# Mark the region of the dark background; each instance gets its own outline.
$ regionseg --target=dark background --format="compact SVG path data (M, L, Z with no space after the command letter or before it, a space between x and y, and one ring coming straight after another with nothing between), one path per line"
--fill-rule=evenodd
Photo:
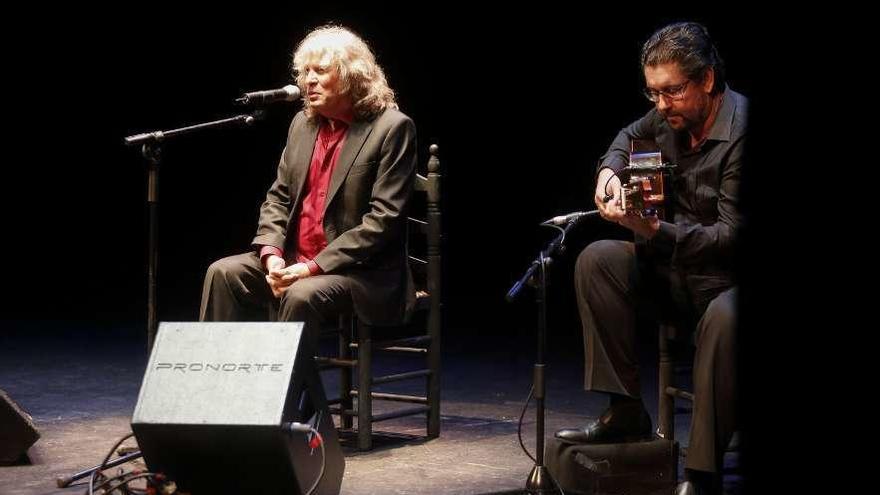
M752 134L742 203L747 216L741 253L743 352L746 361L744 399L752 477L756 483L776 479L759 468L778 444L800 436L779 426L797 420L799 412L776 405L778 386L790 391L797 380L789 368L777 365L776 349L788 345L791 317L777 299L799 282L784 261L797 257L784 249L790 236L766 210L782 177L779 117L787 111L787 57L796 38L780 32L780 22L747 10L641 10L625 6L601 13L550 7L475 13L465 6L424 8L410 4L364 7L277 8L267 13L241 5L194 11L153 4L143 10L79 7L9 16L12 29L3 34L8 66L4 174L2 199L6 296L2 314L5 331L46 332L73 327L97 329L111 337L145 333L147 241L146 166L137 149L123 147L122 137L147 130L167 129L233 115L232 100L244 91L275 88L290 82L291 48L312 28L332 20L356 30L372 45L404 112L416 121L423 168L428 144L440 144L444 181L446 346L453 351L488 345L509 346L528 356L533 352L535 309L530 294L514 305L504 303L503 295L554 233L537 223L553 215L592 208L592 168L618 130L651 108L639 91L644 83L638 65L639 47L652 31L673 20L697 20L706 24L728 66L728 84L751 98ZM161 176L160 320L196 320L203 272L212 260L246 250L254 232L260 204L273 177L289 121L299 105L280 105L254 128L206 132L165 145ZM587 221L570 238L570 252L557 263L552 274L549 348L552 355L580 356L581 332L573 302L571 275L575 254L592 239L627 235L598 221Z
M137 321L143 318L147 229L145 163L137 149L123 146L122 137L139 132L173 128L232 115L239 109L231 103L241 92L279 87L288 82L292 46L313 27L332 20L353 28L371 42L405 113L417 123L423 168L430 143L439 143L444 174L448 324L451 330L477 327L481 333L509 334L512 327L527 326L502 296L554 232L536 225L549 216L592 208L594 164L620 128L651 108L639 92L643 82L638 64L639 45L655 28L679 17L644 15L611 24L564 11L544 15L514 10L502 16L466 16L450 9L389 18L355 10L281 11L258 20L231 8L196 14L169 9L99 20L80 10L47 18L21 56L22 89L11 98L21 125L11 145L16 164L13 171L28 178L6 184L16 201L6 210L29 261L13 266L14 273L37 291L60 290L67 296L49 305L27 298L9 309L28 320L36 304L42 318L98 322ZM254 232L260 204L273 178L290 119L299 105L272 106L268 119L251 128L207 132L168 143L163 149L160 196L161 319L196 319L203 271L213 259L246 250ZM755 83L748 57L755 44L736 35L740 25L723 15L694 16L709 26L730 68L730 85L749 96ZM626 234L594 221L579 228L570 250L577 251L592 237ZM570 263L576 252L562 260L554 278L561 293L570 291ZM33 268L44 265L52 282L30 275ZM571 305L562 305L559 318L571 320Z

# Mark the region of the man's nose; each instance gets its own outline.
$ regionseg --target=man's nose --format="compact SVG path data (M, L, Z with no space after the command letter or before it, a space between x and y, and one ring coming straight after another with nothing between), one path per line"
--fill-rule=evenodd
M669 102L667 98L664 94L660 93L658 96L656 103L656 106L659 111L663 111L669 108L670 106Z

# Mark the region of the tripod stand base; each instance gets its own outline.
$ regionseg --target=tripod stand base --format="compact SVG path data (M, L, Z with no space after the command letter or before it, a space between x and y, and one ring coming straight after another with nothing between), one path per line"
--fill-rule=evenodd
M526 491L530 494L558 494L559 492L547 468L541 465L537 465L533 467L526 484Z

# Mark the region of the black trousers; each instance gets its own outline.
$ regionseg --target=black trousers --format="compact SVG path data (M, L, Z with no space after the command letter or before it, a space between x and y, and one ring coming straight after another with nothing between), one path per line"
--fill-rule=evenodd
M637 259L635 244L624 241L602 240L589 245L580 254L576 264L575 279L577 303L583 327L585 352L585 389L626 395L632 397L640 397L639 364L636 349L637 315L646 313L677 323L695 321L694 404L686 468L720 473L723 452L736 428L736 356L735 287L718 285L696 291L688 287L675 270L661 264L646 266Z
M300 321L305 323L303 342L316 350L321 326L336 319L339 315L352 310L351 281L347 276L326 274L311 276L294 282L284 293L280 299L275 298L265 278L266 274L257 255L251 252L220 259L209 266L204 282L200 310L200 321Z

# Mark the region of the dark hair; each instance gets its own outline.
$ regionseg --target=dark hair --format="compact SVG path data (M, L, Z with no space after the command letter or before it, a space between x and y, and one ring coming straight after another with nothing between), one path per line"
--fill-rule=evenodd
M705 27L699 23L691 22L681 22L666 26L653 33L643 45L641 53L641 65L643 69L647 66L653 66L669 63L676 63L688 78L701 81L709 67L714 69L715 78L712 90L713 94L723 91L726 84L724 64Z

